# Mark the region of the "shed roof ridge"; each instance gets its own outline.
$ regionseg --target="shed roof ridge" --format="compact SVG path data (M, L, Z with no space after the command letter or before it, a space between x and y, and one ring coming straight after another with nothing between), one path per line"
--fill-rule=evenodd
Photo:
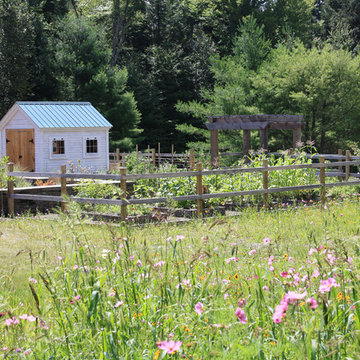
M85 102L67 101L62 101L64 102L58 101L17 101L16 104L21 105L68 105L93 105L89 102Z

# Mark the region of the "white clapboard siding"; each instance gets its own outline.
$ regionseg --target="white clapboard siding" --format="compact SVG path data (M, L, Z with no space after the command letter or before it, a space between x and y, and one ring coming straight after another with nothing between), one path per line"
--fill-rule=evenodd
M66 127L62 128L39 128L29 116L16 104L9 111L0 122L0 157L6 156L6 129L34 129L35 155L35 172L59 172L61 165L65 165L69 168L72 162L75 167L79 164L83 168L90 172L105 170L109 170L109 127L70 128ZM58 138L64 138L66 155L64 156L55 157L51 155L51 145L53 137ZM89 156L85 154L85 143L83 139L87 137L96 137L98 141L98 154Z

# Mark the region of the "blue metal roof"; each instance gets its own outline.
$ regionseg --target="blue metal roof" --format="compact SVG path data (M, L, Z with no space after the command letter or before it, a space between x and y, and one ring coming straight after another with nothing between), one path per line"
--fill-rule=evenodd
M39 128L64 128L113 127L89 102L30 102L18 102L16 103L34 122Z

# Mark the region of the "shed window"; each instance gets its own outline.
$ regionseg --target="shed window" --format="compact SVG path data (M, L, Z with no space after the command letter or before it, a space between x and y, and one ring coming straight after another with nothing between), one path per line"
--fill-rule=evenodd
M64 139L56 139L54 138L52 142L52 154L54 155L58 155L65 154L65 144Z
M97 138L90 138L92 139L87 138L86 141L86 153L89 154L94 154L98 153L98 142Z

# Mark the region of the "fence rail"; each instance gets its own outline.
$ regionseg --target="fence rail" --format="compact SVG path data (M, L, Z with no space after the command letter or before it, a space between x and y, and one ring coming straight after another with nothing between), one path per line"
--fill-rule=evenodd
M315 189L320 189L321 193L321 203L325 205L325 192L327 187L346 186L360 184L360 181L348 181L350 176L360 177L359 174L349 173L350 166L356 166L360 165L360 159L345 161L341 161L330 163L325 163L325 156L319 156L320 163L277 166L268 166L268 161L264 160L262 167L250 168L240 168L209 170L202 170L202 164L198 163L195 171L176 172L168 173L138 174L126 174L126 168L120 168L121 175L109 174L98 174L66 173L63 165L60 173L40 172L42 173L17 172L13 171L13 164L9 164L8 171L9 180L8 183L8 208L10 215L14 215L14 200L23 200L61 202L63 211L65 211L67 198L74 202L83 203L117 205L121 206L121 218L125 221L127 214L127 205L136 204L143 204L166 203L170 201L181 201L190 200L197 201L198 216L202 216L203 201L216 198L229 198L247 195L263 195L264 206L268 208L268 194L282 192ZM197 177L196 194L191 195L164 197L137 199L125 199L126 180L152 179L167 178L176 178L179 177ZM203 194L202 178L203 176L228 174L233 175L243 173L253 173L258 172L263 173L263 188L256 190L249 190L219 193ZM120 180L120 185L123 192L122 199L96 199L92 198L68 197L66 187L66 179ZM268 188L268 175L271 171L294 170L298 169L319 169L320 180L319 184L292 186L277 188ZM14 177L25 177L29 178L46 177L60 178L62 183L61 190L61 196L18 194L14 194ZM345 177L345 181L329 183L325 183L325 176ZM327 167L345 167L346 172L324 172Z

